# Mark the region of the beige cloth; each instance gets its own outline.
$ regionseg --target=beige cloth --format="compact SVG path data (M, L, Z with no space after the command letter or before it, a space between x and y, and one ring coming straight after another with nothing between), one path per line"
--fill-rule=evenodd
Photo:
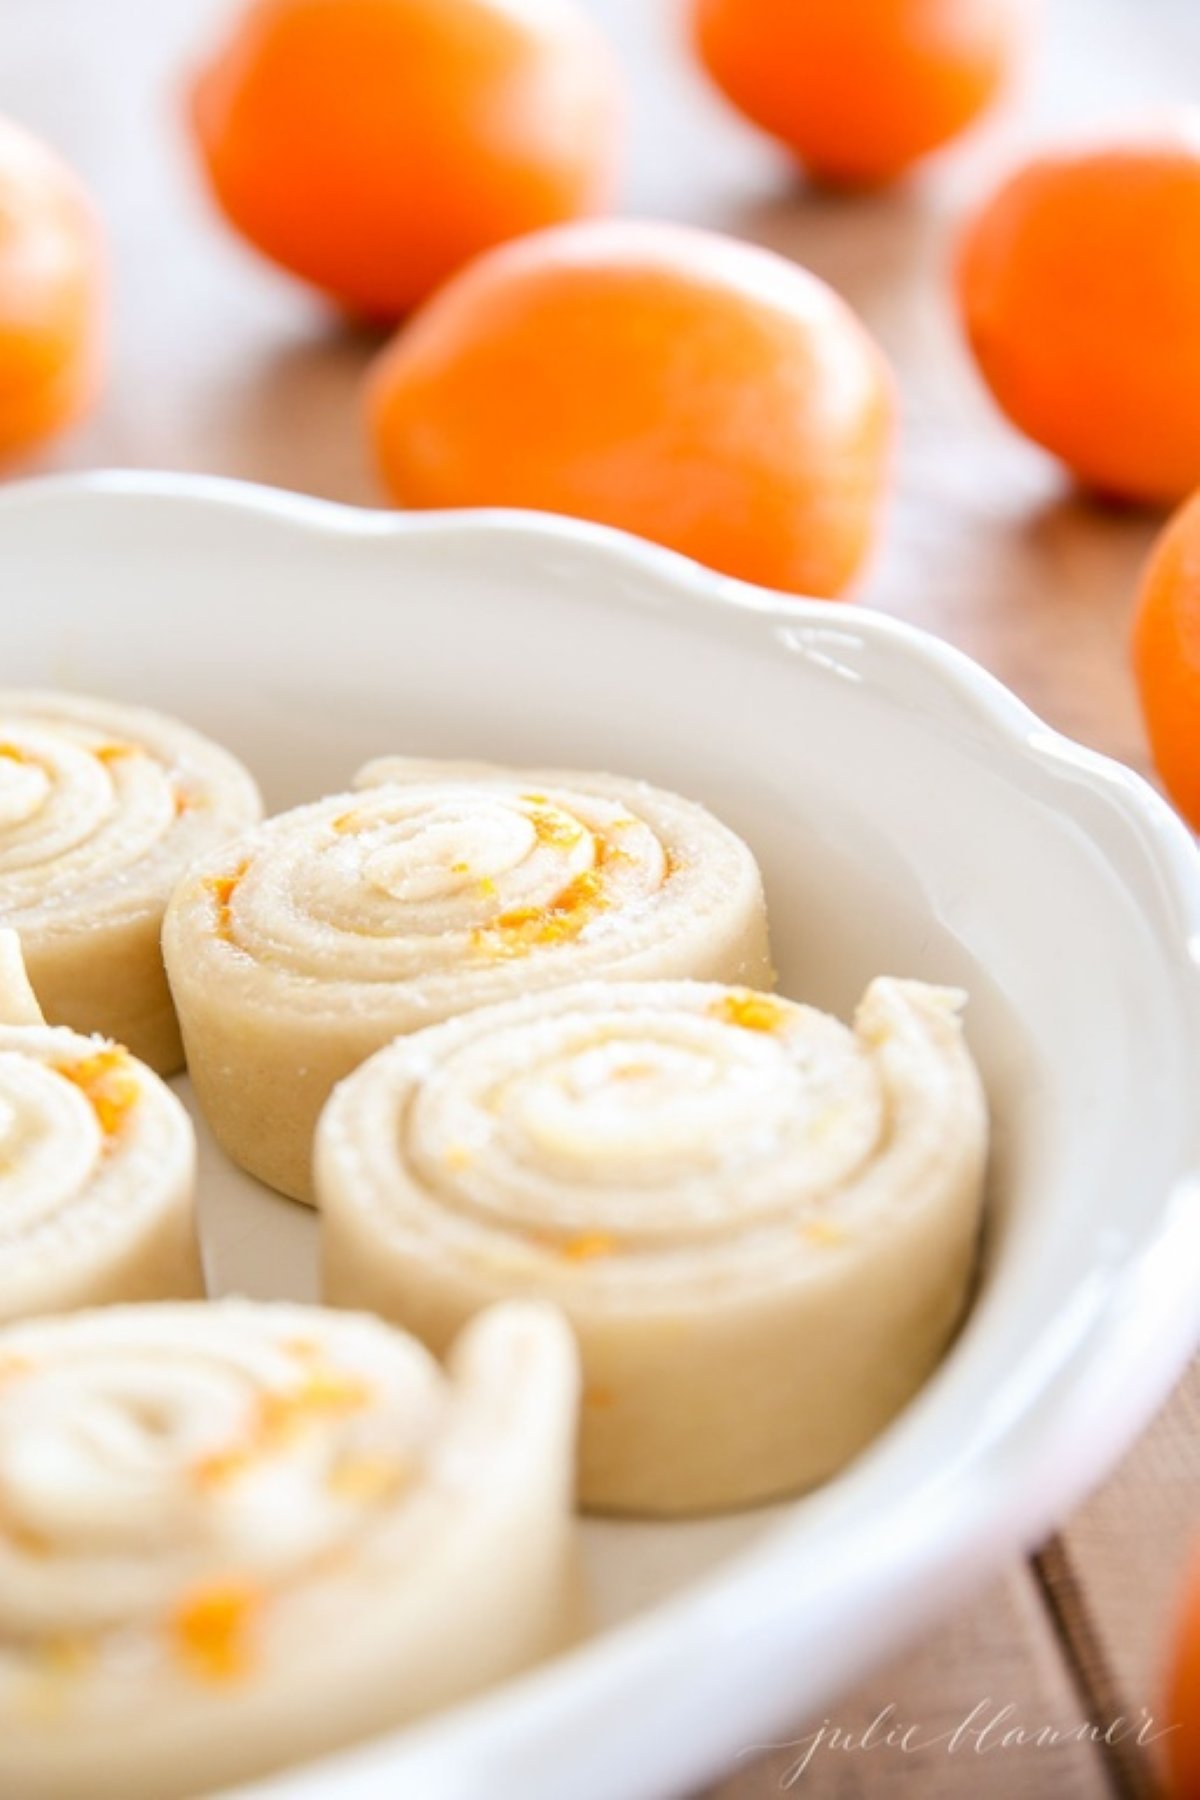
M164 931L164 951L197 1096L223 1148L243 1167L294 1198L311 1199L311 1148L317 1117L334 1084L390 1039L482 1004L592 976L655 978L688 975L766 985L771 980L761 876L742 840L699 806L639 782L615 777L389 760L364 772L362 789L283 814L191 869L170 903Z
M888 1423L934 1368L963 1312L978 1242L987 1130L984 1096L960 1027L961 994L886 977L870 984L853 1028L786 1000L700 983L588 984L489 1009L394 1043L337 1088L320 1122L316 1162L326 1299L398 1320L438 1351L477 1309L504 1296L532 1295L561 1304L578 1334L584 1366L581 1487L584 1504L604 1510L669 1514L735 1507L805 1488L834 1473Z
M575 1346L553 1309L512 1305L482 1316L462 1337L444 1373L417 1343L375 1320L311 1308L233 1302L113 1308L0 1332L0 1794L38 1800L177 1800L319 1754L463 1696L559 1647L572 1570L570 1483L577 1390Z
M53 692L0 690L0 924L19 931L30 975L48 1021L85 1032L99 1032L124 1045L161 1074L171 1073L183 1064L179 1034L164 974L159 940L163 913L172 888L190 861L260 818L262 809L254 783L234 757L187 727L143 709Z

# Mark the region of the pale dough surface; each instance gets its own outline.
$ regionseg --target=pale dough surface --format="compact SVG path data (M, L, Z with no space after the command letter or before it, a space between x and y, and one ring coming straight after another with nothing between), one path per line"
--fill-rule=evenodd
M183 1061L178 1029L164 973L159 942L163 913L171 891L191 859L258 821L262 806L251 776L229 753L183 724L142 708L50 691L0 690L0 925L18 930L32 983L49 1022L110 1037L162 1074L174 1073Z
M192 1126L180 1102L151 1070L108 1040L44 1026L24 969L16 933L0 929L0 1324L38 1314L140 1299L198 1297L204 1292L194 1206L196 1152Z
M440 1349L478 1308L506 1295L532 1295L561 1304L577 1333L584 1365L580 1492L596 1509L668 1515L734 1507L803 1489L833 1474L889 1422L931 1372L963 1314L977 1249L987 1137L986 1102L960 1026L961 993L883 977L870 984L851 1029L824 1014L779 998L703 983L587 984L490 1009L396 1042L338 1087L322 1117L316 1150L325 1297L335 1304L376 1309Z
M279 816L193 867L170 902L163 947L196 1093L221 1145L242 1167L292 1197L311 1200L311 1148L317 1117L334 1084L392 1038L488 1003L590 977L647 979L683 976L769 985L772 979L761 877L746 844L701 806L634 780L605 775L388 759L365 770L358 789Z

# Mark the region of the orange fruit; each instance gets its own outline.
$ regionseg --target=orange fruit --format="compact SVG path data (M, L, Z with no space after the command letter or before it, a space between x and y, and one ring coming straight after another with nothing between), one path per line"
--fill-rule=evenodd
M1170 1775L1169 1790L1174 1800L1200 1800L1200 1561L1193 1566L1185 1587L1184 1602L1178 1625L1169 1675L1167 1703L1162 1725L1165 1734L1162 1740Z
M78 420L96 398L102 377L104 293L103 256L98 223L80 182L51 149L13 121L0 116L0 457L11 457L31 448Z
M1013 174L973 217L962 241L957 268L958 301L970 346L992 393L1013 424L1064 462L1083 483L1113 496L1153 503L1174 503L1200 484L1200 129L1150 140L1042 155Z
M235 19L231 34L200 75L191 94L194 131L214 195L232 224L264 254L359 314L388 319L403 314L476 253L518 234L604 209L614 184L620 108L616 71L605 42L572 0L259 0Z
M1167 791L1193 827L1200 831L1200 493L1171 520L1156 543L1142 581L1135 616L1133 639L1134 671L1154 759Z
M1030 7L1027 0L692 0L693 33L703 64L730 101L751 120L779 140L818 178L834 184L873 185L891 180L962 131L989 105L1006 81L1024 46Z
M839 594L858 570L873 538L887 479L893 412L892 385L883 356L846 304L818 278L766 250L682 226L610 220L562 227L525 238L479 259L438 293L382 353L368 378L368 421L385 482L397 501L416 508L491 505L535 508L614 525L676 549L721 571L772 587L827 596Z

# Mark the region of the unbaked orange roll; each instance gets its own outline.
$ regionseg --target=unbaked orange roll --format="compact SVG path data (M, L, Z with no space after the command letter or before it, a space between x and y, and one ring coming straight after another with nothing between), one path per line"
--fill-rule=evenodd
M979 1234L987 1127L983 1092L959 1025L963 995L911 981L876 979L850 1028L812 1008L746 990L702 983L587 984L488 1009L393 1043L337 1088L319 1124L316 1161L326 1298L400 1321L437 1350L479 1308L507 1295L531 1295L559 1303L578 1334L584 1366L581 1490L584 1503L599 1509L668 1515L734 1507L807 1488L836 1471L886 1425L932 1371L963 1312Z
M205 1292L194 1218L195 1146L191 1124L180 1102L149 1069L110 1041L44 1025L24 969L16 934L0 929L0 1324L38 1314L127 1300L194 1297Z
M480 1317L461 1337L444 1372L419 1344L377 1320L306 1307L228 1302L103 1309L0 1331L0 1793L22 1800L174 1800L240 1781L385 1729L513 1673L560 1645L573 1600L571 1485L578 1374L571 1334L553 1309L513 1304Z
M591 976L658 978L684 975L767 984L771 979L761 878L748 847L701 806L636 781L616 777L388 760L364 771L362 788L283 814L192 867L171 901L164 929L164 951L197 1096L223 1148L243 1167L294 1198L311 1199L311 1148L317 1117L334 1084L391 1038L489 1002Z
M171 1073L183 1063L178 1030L166 982L159 943L163 913L171 890L191 859L258 820L262 809L252 779L230 754L182 724L143 709L53 692L0 690L0 924L18 930L31 978L49 1022L114 1038L160 1073Z

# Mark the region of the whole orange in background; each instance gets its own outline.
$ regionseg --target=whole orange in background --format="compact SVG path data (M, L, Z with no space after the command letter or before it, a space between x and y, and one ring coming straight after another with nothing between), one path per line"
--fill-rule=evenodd
M694 37L704 65L727 97L748 118L779 140L818 178L835 184L872 185L892 180L965 129L997 96L1024 48L1031 9L1029 0L691 0Z
M98 222L79 180L47 145L12 121L0 116L0 457L8 458L34 447L75 422L95 400L102 378L105 295L103 255Z
M1171 798L1196 830L1200 830L1200 498L1199 494L1171 520L1157 542L1143 578L1134 620L1133 653L1135 675L1155 763ZM1200 1645L1198 1641L1198 1671L1200 1675Z
M1194 1562L1185 1588L1168 1677L1168 1689L1162 1725L1164 1732L1162 1742L1170 1775L1169 1790L1173 1800L1200 1800L1200 1562Z
M607 220L535 234L478 260L436 295L380 356L368 381L368 418L380 466L394 499L414 507L493 505L535 508L614 525L677 549L721 571L772 587L824 596L838 595L855 574L872 542L887 481L893 410L891 380L882 355L849 308L821 280L768 251L683 226Z
M393 319L412 307L470 257L514 235L605 208L614 186L620 111L617 74L606 44L573 0L260 0L236 16L229 36L199 77L192 94L194 130L215 197L233 225L266 255L360 314Z
M957 287L963 322L977 362L999 405L1022 431L1061 459L1085 484L1116 497L1154 503L1174 503L1200 484L1200 122L1156 138L1046 154L1021 167L978 211L965 233L958 260Z

